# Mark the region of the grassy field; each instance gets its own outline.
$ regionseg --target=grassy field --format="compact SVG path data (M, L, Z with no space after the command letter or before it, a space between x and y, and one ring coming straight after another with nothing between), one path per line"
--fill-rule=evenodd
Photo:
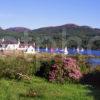
M32 80L29 81L25 80L20 81L14 80L0 79L0 100L100 100L100 89L97 89L90 86L83 85L77 84L68 84L68 83L61 85L62 84L57 84L49 83L45 80L37 77L33 77Z
M54 59L55 54L52 55L48 54L40 54L32 56L30 55L24 55L19 53L19 55L11 55L13 56L6 55L2 55L0 59L0 100L100 100L100 88L95 88L91 86L87 85L78 84L66 83L64 84L50 83L48 80L41 78L35 76L37 71L41 66L43 64L40 62L44 61L43 62L47 61L49 62L53 57ZM88 57L86 56L82 56L78 55L73 58L75 58L79 61L83 60L84 59ZM79 64L83 66L79 66L82 67L86 67L83 62ZM48 65L47 62L46 65L44 65L47 69ZM22 75L17 76L15 75L19 75L16 73L20 73ZM18 77L21 76L23 75L22 79ZM62 56L64 55L59 55ZM28 78L25 77L27 76Z

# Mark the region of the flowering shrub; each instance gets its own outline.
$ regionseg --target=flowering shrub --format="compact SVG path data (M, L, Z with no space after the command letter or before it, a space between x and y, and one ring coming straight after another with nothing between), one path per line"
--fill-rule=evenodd
M67 80L68 82L68 80L75 81L79 81L79 80L82 76L82 75L79 68L75 59L68 57L69 58L64 57L66 58L57 57L59 56L55 57L54 62L55 62L53 66L52 64L49 74L49 81L53 82L54 81L62 82Z

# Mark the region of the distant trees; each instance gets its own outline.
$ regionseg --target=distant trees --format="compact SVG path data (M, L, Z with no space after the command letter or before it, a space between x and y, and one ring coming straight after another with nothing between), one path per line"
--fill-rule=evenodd
M42 41L44 44L50 44L50 42L52 46L53 45L55 44L51 43L51 41L52 39L55 43L57 47L62 48L63 42L62 44L62 40L64 40L66 42L69 37L74 37L72 38L76 37L80 38L82 41L81 46L85 48L87 48L88 43L90 39L94 38L96 36L100 36L100 29L95 29L85 26L77 26L73 24L74 25L67 24L69 25L65 25L56 27L50 27L42 28L34 30L32 30L28 31L28 35L27 33L28 39L27 38L24 33L25 33L24 30L20 32L20 31L19 32L17 27L17 31L13 29L14 30L9 29L11 30L6 30L0 29L0 38L2 38L6 36L10 36L17 39L19 38L20 39L23 41L24 38L26 42L26 40L29 41L30 41L31 38L31 43L34 42L38 41L38 43L37 43L38 45L40 40L41 41L40 44L42 44ZM97 40L93 42L92 49L100 49L100 40ZM72 41L69 42L68 45L70 47L78 46L76 42L72 40ZM49 37L48 38L46 41L45 37ZM20 30L20 28L18 29ZM45 40L43 41L41 40ZM42 46L44 45L42 45L40 45Z

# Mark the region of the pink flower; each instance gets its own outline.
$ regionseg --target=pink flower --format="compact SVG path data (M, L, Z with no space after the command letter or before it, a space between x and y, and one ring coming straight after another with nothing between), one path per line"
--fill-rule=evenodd
M51 81L55 81L58 80L56 79L60 77L61 78L69 78L75 80L79 80L82 76L82 75L79 68L75 59L71 58L59 58L61 57L55 59L55 63L52 67L51 65L51 69L49 75L49 80Z

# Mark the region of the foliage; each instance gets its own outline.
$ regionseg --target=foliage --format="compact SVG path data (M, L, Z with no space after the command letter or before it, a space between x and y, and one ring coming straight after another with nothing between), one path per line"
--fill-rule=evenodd
M48 78L51 65L51 62L49 61L41 61L40 64L41 62L40 67L40 68L36 73L37 76Z
M89 73L91 69L91 65L89 63L88 64L86 60L90 57L86 55L82 55L78 54L77 55L71 56L73 58L77 60L77 63L80 68L81 72L84 74L88 73L88 71Z
M85 84L89 84L97 87L99 86L100 88L100 66L93 68L91 71L86 74L84 74L81 80L81 82Z
M20 75L23 75L21 76L25 75L29 75L29 76L33 74L34 72L35 74L35 64L32 60L31 62L27 61L23 58L17 57L18 58L14 57L8 57L6 58L1 58L0 61L0 77L2 77L14 79L20 79L21 78Z
M67 80L68 81L77 81L82 77L82 73L81 73L78 65L77 64L75 59L67 57L63 58L56 56L54 60L55 63L52 65L49 73L49 81L53 81L62 82Z
M54 45L51 43L50 42L51 39L55 42L57 47L61 48L62 46L63 32L62 34L64 28L66 32L65 32L64 36L65 40L69 38L70 37L77 37L81 39L82 41L82 42L81 46L85 48L87 48L87 46L89 42L89 40L95 37L96 36L100 36L100 29L96 29L86 26L80 26L72 24L68 24L60 26L56 27L58 26L54 27L49 27L43 28L32 30L27 30L28 32L29 39L30 38L32 39L29 41L33 42L35 41L42 47L44 47L45 43L49 45L51 44ZM24 32L26 32L26 29L21 28L23 29L21 29L19 26L19 29L18 27L16 31L16 28L11 28L7 30L0 29L0 38L7 37L7 36L17 39L19 38L20 39L23 41L26 41L26 39L24 35ZM97 40L93 42L92 50L93 49L99 49L100 47L100 40ZM72 41L69 41L68 45L69 49L71 47L75 47L76 49L77 45L77 41L76 41L70 40Z
M91 66L87 63L84 61L79 61L78 64L82 73L85 74L90 72L91 68Z

